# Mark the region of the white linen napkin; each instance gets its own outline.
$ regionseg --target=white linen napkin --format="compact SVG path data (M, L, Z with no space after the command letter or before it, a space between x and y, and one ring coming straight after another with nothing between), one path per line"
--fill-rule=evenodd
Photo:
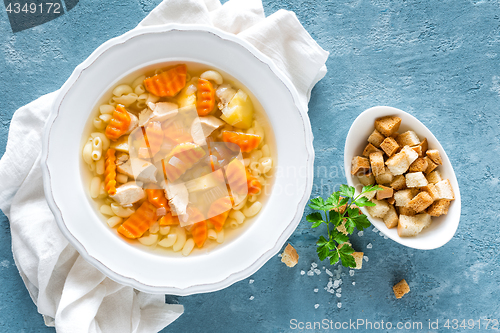
M16 265L33 301L44 318L46 325L56 327L57 332L127 333L158 332L175 320L183 313L183 305L165 304L164 295L153 295L137 291L130 287L114 282L84 260L60 232L44 197L40 163L43 128L58 91L41 97L16 111L11 121L6 151L0 162L0 208L8 218L11 226L13 255ZM326 73L325 63L328 55L309 35L292 12L281 10L265 18L261 0L230 0L223 5L217 0L164 0L138 26L156 25L170 23L191 23L211 25L231 33L237 34L252 44L272 59L281 70L288 76L299 92L300 101L306 110L312 88Z

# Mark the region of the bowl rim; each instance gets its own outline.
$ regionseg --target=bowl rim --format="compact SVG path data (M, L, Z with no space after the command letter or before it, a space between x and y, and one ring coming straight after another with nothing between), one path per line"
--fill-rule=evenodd
M315 154L313 146L313 135L309 118L307 114L307 110L300 102L299 94L289 78L283 73L273 61L248 42L234 35L214 27L197 24L178 24L173 23L158 26L138 27L119 36L111 39L100 45L90 56L77 66L68 79L58 91L45 125L43 134L41 164L45 196L50 209L54 215L57 224L62 233L76 249L84 259L108 277L117 282L148 293L165 294L171 294L181 296L217 291L227 287L253 274L264 265L267 261L278 253L286 241L294 231L302 219L303 212L312 191L314 172L314 160ZM100 56L113 46L124 43L131 39L142 35L154 33L167 33L171 31L192 31L209 32L226 41L240 45L259 61L267 66L270 70L284 85L289 92L301 118L306 140L304 144L307 152L307 164L305 189L292 219L273 245L256 260L245 269L237 272L233 272L220 281L213 283L191 285L185 288L147 285L133 278L126 277L112 270L87 252L86 248L72 234L67 227L62 216L62 213L55 200L51 187L51 175L48 164L50 135L51 129L59 113L59 109L65 96L79 78L84 70L91 66Z
M354 129L358 123L362 121L364 117L370 116L375 113L378 117L382 117L388 115L401 114L424 127L429 132L430 136L436 143L440 153L444 160L449 162L451 170L449 173L453 177L448 177L457 186L453 188L455 196L454 204L458 217L456 222L453 225L447 226L453 229L448 232L446 237L441 239L440 242L425 246L424 242L413 244L409 244L403 241L409 238L402 238L398 236L394 238L383 229L376 228L389 238L398 243L406 247L422 250L432 250L443 246L451 240L457 231L461 215L461 196L458 181L451 161L442 145L429 128L413 115L400 109L388 106L374 106L363 111L353 122L347 135L344 147L344 168L346 178L349 186L354 186L353 177L350 172L351 168L351 160L348 160L348 139L355 135ZM372 222L382 220L371 217L365 207L360 207L375 228L377 226ZM353 156L357 155L353 151Z

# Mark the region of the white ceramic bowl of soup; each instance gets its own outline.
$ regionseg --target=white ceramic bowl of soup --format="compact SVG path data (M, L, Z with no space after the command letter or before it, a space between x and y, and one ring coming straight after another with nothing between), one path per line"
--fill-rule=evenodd
M106 42L76 69L62 88L46 126L43 146L42 167L47 201L62 232L85 259L112 279L146 292L182 295L215 291L226 287L253 274L268 260L278 252L299 223L312 188L314 153L312 143L313 138L310 124L306 111L300 107L297 92L289 80L270 60L251 45L233 35L206 26L168 25L166 26L140 28ZM185 257L163 254L130 244L117 236L115 231L109 228L89 194L87 169L82 159L83 138L90 132L91 123L89 119L103 95L123 79L148 68L157 68L180 62L195 63L215 69L236 79L265 111L274 137L273 159L275 170L273 185L260 213L240 231L212 250Z
M459 187L454 170L448 157L443 147L429 129L415 117L403 111L396 108L385 106L377 106L369 109L360 114L352 124L345 142L344 155L344 165L347 182L350 186L354 186L358 195L363 185L359 181L356 176L351 175L351 162L353 157L362 155L364 149L368 143L367 140L374 129L374 123L377 118L388 116L399 116L402 120L398 133L402 133L412 129L418 135L420 139L427 138L429 149L437 149L441 156L443 164L436 169L440 171L443 179L449 179L453 188L455 196L455 200L451 202L448 213L439 217L432 217L432 224L427 228L423 229L421 233L414 237L399 237L397 233L397 228L388 229L382 219L373 217L369 214L365 207L361 208L363 212L374 226L389 238L405 246L418 249L427 250L438 248L444 245L454 236L459 224L461 212L461 200Z

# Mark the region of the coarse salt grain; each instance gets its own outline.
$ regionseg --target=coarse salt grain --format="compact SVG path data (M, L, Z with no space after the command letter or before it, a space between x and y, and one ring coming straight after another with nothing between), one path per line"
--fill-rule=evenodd
M314 273L318 274L317 275L321 274L321 271L318 269L314 269Z
M373 227L372 231L376 233L377 231L378 233L378 229L375 227Z
M350 276L354 276L355 272L354 270L350 270L349 273Z
M342 307L342 303L340 302L338 302L337 305L338 308L341 308Z
M278 254L278 258L279 256L281 259L282 255L283 254Z
M368 256L363 256L363 258L367 263L369 260Z
M252 280L251 278L249 281L249 284L253 284L254 282L253 278Z
M328 276L333 277L333 274L330 270L326 269L325 271L327 275L330 275Z
M386 236L384 236L384 239L388 239L388 237Z
M316 310L319 306L319 304L316 304L314 306Z
M371 249L373 246L370 242L367 246L367 249Z
M317 264L313 262L311 265L312 268L316 268L318 265Z
M380 236L384 236L386 235L382 232L380 232L379 234Z
M356 284L355 280L354 282L353 280L352 285L355 286Z
M342 283L342 280L340 279L336 280L335 280L333 284L333 288L337 289Z
M304 270L301 270L300 273L301 275L305 275L306 274Z
M339 293L343 292L342 291L342 288L338 288L336 292Z
M314 291L316 293L320 290L317 288L315 288Z
M335 295L339 298L342 296L340 295L342 294L338 293Z
M361 237L365 234L364 233L363 231L359 231L358 234L359 237Z
M249 300L253 300L254 298L254 296L250 296L249 299Z
M312 271L308 271L307 274L309 276L314 276L314 272Z

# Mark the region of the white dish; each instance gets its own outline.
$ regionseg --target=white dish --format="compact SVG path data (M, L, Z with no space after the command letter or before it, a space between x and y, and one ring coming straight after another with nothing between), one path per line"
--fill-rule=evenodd
M277 253L299 223L312 188L314 153L312 143L313 136L307 114L299 105L297 93L290 81L270 60L251 45L233 35L205 26L170 25L137 29L105 43L77 68L62 88L46 126L43 147L42 166L46 196L61 231L85 259L114 280L146 292L185 295L219 290L254 273L269 259ZM210 252L186 257L159 255L129 244L119 237L107 226L90 199L86 183L82 182L82 173L87 171L81 157L82 139L89 116L100 97L123 77L143 67L180 61L197 62L228 73L244 85L262 105L272 126L276 142L275 166L277 170L271 194L259 215L237 238L221 245ZM296 172L279 172L283 170Z
M432 224L418 235L414 237L399 237L397 233L397 228L388 229L385 225L382 219L371 217L364 206L362 209L363 212L374 226L388 237L397 242L405 246L418 249L427 250L435 249L444 245L454 236L459 224L461 212L461 200L459 186L453 168L445 151L439 142L429 129L413 116L401 110L392 107L384 106L377 106L369 109L360 114L353 123L347 136L344 151L344 165L347 181L350 186L355 186L357 194L359 195L362 185L356 177L351 175L351 161L354 156L361 156L363 151L367 144L367 139L374 129L374 121L378 118L385 116L392 115L400 117L402 121L399 131L401 133L411 129L416 132L421 139L427 138L430 149L439 149L443 163L438 169L445 179L449 178L455 194L455 199L451 204L447 215L432 218Z

